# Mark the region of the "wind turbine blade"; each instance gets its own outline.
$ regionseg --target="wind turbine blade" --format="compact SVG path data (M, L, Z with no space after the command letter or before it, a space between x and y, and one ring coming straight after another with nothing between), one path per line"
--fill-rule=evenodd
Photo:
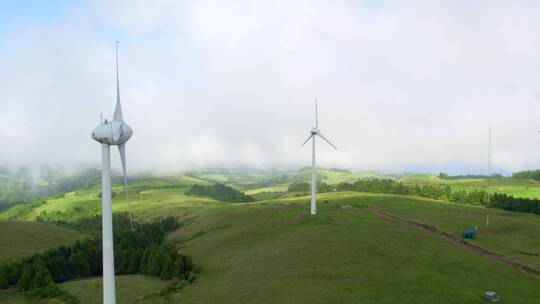
M116 73L117 91L117 95L115 111L114 113L113 120L117 120L121 121L123 120L122 115L121 103L120 98L119 79L118 57L118 46L119 42L117 40L116 42Z
M120 154L122 165L123 173L123 177L125 192L125 196L128 203L128 210L130 225L131 230L134 231L133 223L132 219L132 215L129 197L126 170L126 166L125 147L125 143L117 146Z
M305 140L306 141L302 143L301 147L305 145L313 136L313 134L312 134Z
M316 96L315 102L316 122L316 128L318 128L318 105L317 98Z
M337 147L331 143L328 139L324 137L321 133L318 133L316 134L320 137L328 143L335 149L337 150Z
M111 130L114 143L115 142L119 140L122 135L122 132L123 128L122 128L124 123L123 122L118 124L117 123L117 127L113 127L113 123L111 121ZM114 130L115 129L117 130Z

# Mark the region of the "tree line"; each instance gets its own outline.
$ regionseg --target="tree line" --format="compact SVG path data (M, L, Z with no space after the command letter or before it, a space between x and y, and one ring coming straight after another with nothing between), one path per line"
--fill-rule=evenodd
M540 200L533 198L532 199L526 198L517 198L510 195L505 194L501 193L495 193L491 198L490 202L490 206L501 209L509 211L513 211L529 213L540 215Z
M290 184L288 188L288 192L306 192L310 191L310 184L306 182L294 182Z
M462 179L485 179L489 178L494 179L501 179L503 178L502 174L496 173L494 173L490 175L476 175L472 174L460 175L450 175L441 172L438 176L441 179L453 180Z
M187 195L207 197L215 199L220 201L227 202L235 203L252 202L256 200L253 197L245 194L244 193L233 188L219 183L217 183L210 185L200 185L196 184L191 187L186 193Z
M317 184L317 189L318 193L322 193L338 191L346 191L369 192L376 193L399 194L407 195L408 194L414 194L414 189L407 186L400 182L396 182L389 179L365 179L361 180L358 180L352 183L343 182L336 185L332 185L319 181ZM311 189L311 184L306 182L297 182L289 184L288 191L291 192L309 192Z
M74 229L92 231L101 229L101 208L85 208L78 206L64 211L60 210L44 211L40 212L36 218L36 221L41 222L50 223L62 226L67 226ZM122 222L127 218L120 213L113 213L113 222L117 227L121 227L121 225L130 224Z
M540 215L540 200L533 198L518 198L502 193L491 194L482 189L474 190L453 190L450 185L440 185L426 184L422 185L416 184L415 185L405 184L388 179L368 179L352 182L354 183L340 183L336 185L329 185L322 183L318 183L319 193L338 191L351 191L392 194L409 195L415 195L427 198L447 201L455 203L473 205L478 205L512 211L537 214ZM309 184L305 183L301 185L291 185L290 189L304 189L309 188Z
M535 180L540 181L540 170L526 170L528 171L523 171L517 172L512 174L512 177L516 179L531 179Z
M455 203L473 205L481 205L511 211L531 213L540 215L540 200L535 198L531 199L527 198L517 198L507 194L499 193L491 194L482 189L472 190L453 190L450 185L443 184L439 185L435 184L405 184L389 179L363 179L351 183L343 182L336 185L329 185L323 182L318 182L318 192L321 193L337 191L351 191L375 193L395 194L404 195L415 195L427 198L447 201ZM310 189L310 184L305 181L300 183L293 183L288 187L289 192L308 192ZM526 178L532 178L533 174L539 174L540 179L540 170L534 171L524 171Z
M58 298L70 303L78 303L77 299L58 288L55 283L63 282L74 279L102 275L102 241L98 237L76 242L72 247L61 246L15 262L0 263L0 289L4 289L14 286L17 290L25 292L44 298ZM157 276L165 280L176 278L189 282L195 279L193 272L194 265L191 257L177 252L174 247L162 244L166 233L174 230L180 226L175 217L168 217L156 220L151 223L137 224L134 232L129 229L128 218L126 214L115 214L114 225L115 274L141 274Z
M414 184L416 185L405 184L388 179L369 179L365 180L360 180L353 183L340 183L335 187L336 191L354 191L391 194L408 195L415 195L431 199L444 200L455 203L478 205L486 204L489 200L489 194L484 190L474 190L470 191L462 190L452 190L451 185L421 184Z

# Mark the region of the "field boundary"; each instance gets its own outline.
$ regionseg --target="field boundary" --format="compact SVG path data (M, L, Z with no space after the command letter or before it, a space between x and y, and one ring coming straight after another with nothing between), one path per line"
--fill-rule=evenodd
M413 227L427 231L480 256L484 256L497 263L509 266L516 270L529 275L539 280L540 280L540 271L527 266L523 265L497 253L488 250L484 248L448 233L440 230L433 226L402 218L378 208L370 207L364 209L377 214L387 219L407 227Z

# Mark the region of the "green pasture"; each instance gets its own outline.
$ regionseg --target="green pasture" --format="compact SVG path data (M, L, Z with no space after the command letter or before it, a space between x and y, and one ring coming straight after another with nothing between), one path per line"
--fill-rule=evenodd
M139 275L124 275L116 277L116 292L118 304L126 304L137 303L146 304L171 303L159 295L160 291L168 282L155 277ZM77 297L83 304L95 304L102 303L102 282L101 278L89 278L87 279L81 279L59 284L58 286L62 289ZM64 302L52 299L43 299L35 298L12 289L0 292L0 304L59 304Z
M456 204L414 197L391 195L360 194L351 192L346 192L337 194L323 194L319 196L320 200L325 199L338 204L352 204L356 206L365 206L376 207L402 218L429 225L460 238L462 230L478 228L477 239L469 241L491 251L506 256L517 262L540 271L540 234L536 233L540 230L540 216L531 214L512 212L496 209ZM489 215L489 228L486 228L486 215Z
M116 292L118 304L141 303L167 303L164 299L159 296L160 290L168 283L156 277L137 275L124 275L116 277ZM59 284L59 287L80 299L82 304L95 304L102 303L102 282L101 278L92 278L88 279L83 279Z
M234 204L184 195L191 183L200 182L195 178L176 177L156 180L155 186L150 180L135 182L129 191L135 219L143 221L161 216L176 215L184 226L168 235L166 241L192 256L199 272L194 283L173 296L172 303L481 303L484 290L496 290L505 303L536 303L540 295L540 280L476 254L426 230L401 224L384 217L372 210L381 210L402 218L429 225L455 236L460 236L463 229L479 227L478 237L473 243L521 264L540 271L540 216L444 202L409 196L343 192L319 194L317 218L309 216L309 196L296 197L301 193L289 193L280 198L241 204ZM23 218L30 222L2 221L2 235L19 236L17 225L46 225L46 229L34 227L30 230L52 246L58 246L41 233L56 226L31 222L40 212L81 208L96 208L101 205L97 189L87 189L54 199L34 209ZM155 296L166 283L156 278L140 276L122 276L117 279L118 303L161 303L165 299ZM101 282L98 277L64 283L59 286L81 299L83 303L101 303ZM1 255L17 256L26 249L24 243L31 243L33 252L45 249L36 248L34 239L18 242L14 238L0 241L10 246L2 247ZM25 295L10 290L0 292L0 303L25 303ZM127 203L118 184L113 190L119 194L113 199L113 211L127 211ZM489 184L494 187L513 187L519 191L535 188L534 182L519 181L505 184ZM85 235L66 229L58 232L51 230L49 237L61 234L65 242L71 242ZM481 187L483 180L452 180L452 187ZM439 184L437 177L414 176L405 178L404 182L424 180ZM253 194L276 191L285 184L249 190ZM490 228L485 228L485 215L490 214ZM335 175L332 181L343 180L345 176ZM30 299L28 303L54 303ZM76 233L67 240L68 233Z
M4 290L0 291L0 304L63 304L64 302L59 300L49 299L42 299L34 297L24 293L17 292L14 288L9 290Z
M428 174L415 174L413 175L406 176L399 179L405 184L413 185L417 184L422 185L426 184L441 185L450 185L453 190L465 190L469 191L476 190L486 190L491 193L506 193L515 197L532 198L536 198L540 199L540 181L537 181L529 179L513 179L509 178L499 179L474 179L470 178L466 179L441 179L436 176Z
M72 245L76 240L85 238L86 235L71 229L65 228L50 224L35 222L30 222L14 220L0 220L0 262L16 260L20 258L29 256L35 253L44 251L51 248L55 248L61 245Z
M540 294L538 280L513 269L472 253L424 230L402 226L368 210L365 205L386 209L407 207L421 210L427 205L451 206L448 204L426 200L351 193L321 194L319 201L328 200L330 203L319 203L319 214L315 219L309 216L308 197L238 205L226 205L204 210L193 209L183 215L195 219L192 224L170 235L167 240L192 255L202 270L202 274L195 284L177 295L177 299L183 303L439 303L480 303L483 292L489 289L497 290L509 303L534 303ZM465 216L455 221L468 222L467 214L473 206L461 210ZM447 212L445 206L439 210L435 209L431 213ZM515 242L528 244L523 238ZM354 207L342 209L345 204ZM404 206L399 205L405 199Z

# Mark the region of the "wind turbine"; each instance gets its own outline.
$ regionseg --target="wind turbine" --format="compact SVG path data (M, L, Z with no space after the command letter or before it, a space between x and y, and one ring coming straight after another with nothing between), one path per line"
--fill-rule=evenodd
M328 139L323 136L318 127L318 114L317 97L315 100L315 127L311 128L310 135L301 146L304 146L311 138L312 142L312 172L311 195L311 215L316 215L316 200L317 192L316 163L316 151L315 147L316 141L316 136L318 136L324 140L329 144L335 149L337 150L337 147L331 143Z
M105 120L91 132L91 137L102 145L102 234L103 256L103 304L114 304L116 299L115 294L114 256L113 241L112 208L111 195L111 177L110 154L110 146L114 145L118 146L122 164L125 192L128 203L129 216L131 229L133 230L133 226L131 218L131 211L127 189L125 145L133 133L132 129L123 121L120 97L118 63L118 40L116 43L116 75L117 95L115 111L112 121Z
M487 190L486 188L488 202L487 203L489 207L491 199L489 192L491 175L492 175L491 170L492 172L492 126L490 123L489 128L488 149L488 169L487 186ZM489 228L489 214L486 214L486 228Z

